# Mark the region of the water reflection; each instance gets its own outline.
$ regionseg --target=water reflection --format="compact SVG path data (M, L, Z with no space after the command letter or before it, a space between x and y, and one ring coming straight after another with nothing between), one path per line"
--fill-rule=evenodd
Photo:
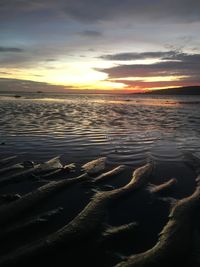
M30 153L34 156L43 159L48 157L48 155L63 154L66 159L76 160L87 159L101 155L108 155L110 163L114 163L137 164L144 161L149 152L154 157L169 160L181 159L181 150L187 150L200 152L200 107L198 99L194 98L179 97L171 98L156 98L128 96L82 95L58 96L37 96L24 95L21 99L5 98L1 98L0 107L0 111L2 115L0 118L0 137L2 142L6 142L6 146L1 146L1 154L6 153ZM171 148L176 146L177 152L169 153L166 148L170 147L171 152Z

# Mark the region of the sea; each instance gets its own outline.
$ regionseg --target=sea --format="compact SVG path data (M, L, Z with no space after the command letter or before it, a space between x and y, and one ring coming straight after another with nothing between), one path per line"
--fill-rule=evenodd
M11 155L21 156L23 158L40 162L55 156L60 155L65 162L75 162L82 163L102 156L106 156L110 165L123 164L130 166L136 166L141 164L149 158L162 161L182 161L185 152L190 152L200 155L200 96L162 96L138 94L139 95L99 94L67 94L45 93L16 93L19 95L4 93L0 93L0 158Z

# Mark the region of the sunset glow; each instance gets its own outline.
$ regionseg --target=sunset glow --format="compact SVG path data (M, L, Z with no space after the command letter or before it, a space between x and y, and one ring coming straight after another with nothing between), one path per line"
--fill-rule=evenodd
M37 5L30 1L17 0L16 5L2 4L0 12L0 21L3 27L0 33L0 83L10 89L13 80L17 80L20 84L24 81L29 81L27 90L31 91L31 82L34 91L42 89L48 92L48 88L57 91L82 89L105 90L119 90L129 91L199 85L200 57L200 42L199 33L200 21L194 9L187 17L183 15L185 11L179 11L178 0L177 7L172 8L178 12L171 17L172 12L171 7L167 5L164 10L161 3L157 5L158 11L151 10L148 3L141 9L138 1L124 1L122 6L115 3L100 3L96 5L94 1L86 0L87 10L80 8L83 2L78 0L76 5L73 1L44 1ZM159 11L163 15L155 19ZM106 12L102 12L105 8Z

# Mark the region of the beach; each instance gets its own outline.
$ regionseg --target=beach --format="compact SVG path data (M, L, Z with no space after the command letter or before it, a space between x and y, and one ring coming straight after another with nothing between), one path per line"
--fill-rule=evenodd
M126 0L122 1L70 0L0 0L0 207L0 267L34 267L39 266L56 267L175 267L200 267L200 59L200 1L190 0L156 0L152 1Z
M23 94L21 98L14 98L9 95L1 96L0 108L4 115L1 119L1 140L0 163L1 229L0 238L4 245L1 251L1 266L35 266L41 264L52 266L107 266L161 266L180 263L184 266L198 266L198 246L199 221L198 210L193 208L199 200L192 200L192 213L189 198L198 187L197 177L199 173L200 138L199 127L200 120L198 114L200 107L197 97L161 97L158 102L157 97L90 95L72 95L68 96L36 95ZM144 253L152 254L151 259L157 254L151 251L158 243L159 235L165 226L173 221L177 222L170 236L171 244L162 250L167 252L152 263ZM186 199L188 208L178 213L181 219L169 217L173 207L181 205L181 199ZM171 257L165 255L174 246L174 234L179 243ZM147 259L146 263L131 257L134 255ZM86 163L91 161L88 167L84 167ZM185 228L183 236L180 229ZM180 241L186 239L186 244ZM191 223L184 223L186 219ZM92 161L97 160L97 164Z

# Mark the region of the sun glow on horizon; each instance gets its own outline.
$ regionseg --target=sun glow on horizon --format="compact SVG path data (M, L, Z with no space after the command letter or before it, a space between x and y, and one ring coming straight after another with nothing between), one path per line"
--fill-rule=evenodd
M42 65L35 67L16 69L18 68L11 68L8 73L6 68L1 70L3 78L14 79L27 80L35 82L44 83L50 86L58 86L58 91L60 85L62 90L66 89L81 90L111 90L115 91L122 90L125 92L144 92L149 90L153 90L171 88L180 87L176 84L189 77L188 75L167 75L159 76L124 77L116 78L109 78L108 74L105 70L113 67L120 66L117 62L112 62L95 60L93 59L88 61L72 62L66 63L66 61L56 61L51 62L46 65ZM155 60L147 61L149 60L143 61L143 65L145 62L147 65L153 62L155 63ZM166 82L169 82L169 85L165 85ZM175 85L172 85L173 81Z

